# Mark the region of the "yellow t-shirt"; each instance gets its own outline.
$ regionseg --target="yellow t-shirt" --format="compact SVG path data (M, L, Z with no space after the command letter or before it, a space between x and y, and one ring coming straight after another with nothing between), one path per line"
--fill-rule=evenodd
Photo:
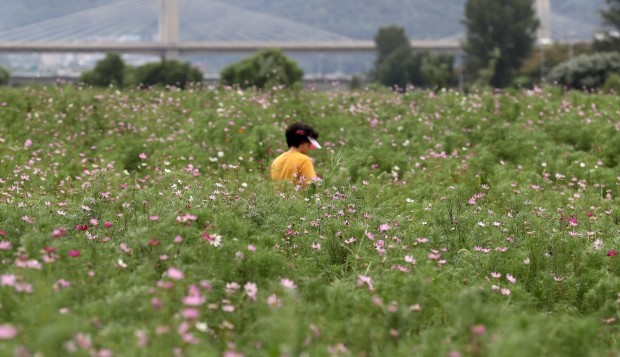
M300 184L309 185L317 176L312 161L309 156L299 152L289 152L287 151L276 158L271 165L270 170L270 175L273 180L288 180L296 185Z

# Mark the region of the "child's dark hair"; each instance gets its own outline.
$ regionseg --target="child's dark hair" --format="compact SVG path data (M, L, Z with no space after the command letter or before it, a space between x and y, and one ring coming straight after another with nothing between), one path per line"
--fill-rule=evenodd
M288 147L298 147L305 142L309 142L308 137L312 137L314 139L318 139L319 135L311 126L304 124L300 122L296 122L287 128L285 134L287 142Z

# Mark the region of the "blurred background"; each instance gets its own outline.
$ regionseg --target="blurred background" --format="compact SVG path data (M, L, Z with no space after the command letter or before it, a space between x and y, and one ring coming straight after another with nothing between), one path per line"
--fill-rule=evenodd
M285 51L303 70L305 79L336 79L347 80L355 76L364 76L372 71L377 55L372 46L379 29L391 25L402 27L415 48L416 41L428 51L439 50L454 56L454 65L457 69L462 59L461 42L465 39L464 10L467 0L326 0L175 0L166 5L167 0L0 0L0 44L73 43L108 43L141 44L146 42L203 43L290 43L342 45L344 49ZM573 51L574 47L590 43L604 28L600 12L607 5L605 0L549 0L535 2L542 10L538 40L543 46L555 43L570 47L565 52ZM13 77L79 77L82 72L92 68L105 56L105 52L81 51L59 53L34 48L28 51L0 50L0 65L9 69ZM252 51L218 51L169 54L198 68L207 79L218 79L223 68L250 55ZM160 60L164 54L121 52L124 61L132 66ZM540 60L530 65L533 72L540 71ZM347 44L357 44L357 51L347 50Z

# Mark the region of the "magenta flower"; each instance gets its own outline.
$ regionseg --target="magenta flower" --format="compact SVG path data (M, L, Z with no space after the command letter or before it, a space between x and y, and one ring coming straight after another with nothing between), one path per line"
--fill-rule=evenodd
M79 257L81 254L79 250L69 250L67 254L71 257Z
M607 255L609 257L614 257L618 255L620 253L617 250L613 249L612 250L608 250Z
M112 227L112 222L108 221L104 222L103 226L106 228L108 228Z

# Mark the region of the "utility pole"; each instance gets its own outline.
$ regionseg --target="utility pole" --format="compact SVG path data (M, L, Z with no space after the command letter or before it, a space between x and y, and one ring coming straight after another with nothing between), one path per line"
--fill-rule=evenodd
M159 39L162 44L166 46L166 49L163 54L163 60L174 60L178 59L179 53L177 49L179 42L179 30L180 26L179 21L179 17L178 0L161 0L161 4L159 20Z

